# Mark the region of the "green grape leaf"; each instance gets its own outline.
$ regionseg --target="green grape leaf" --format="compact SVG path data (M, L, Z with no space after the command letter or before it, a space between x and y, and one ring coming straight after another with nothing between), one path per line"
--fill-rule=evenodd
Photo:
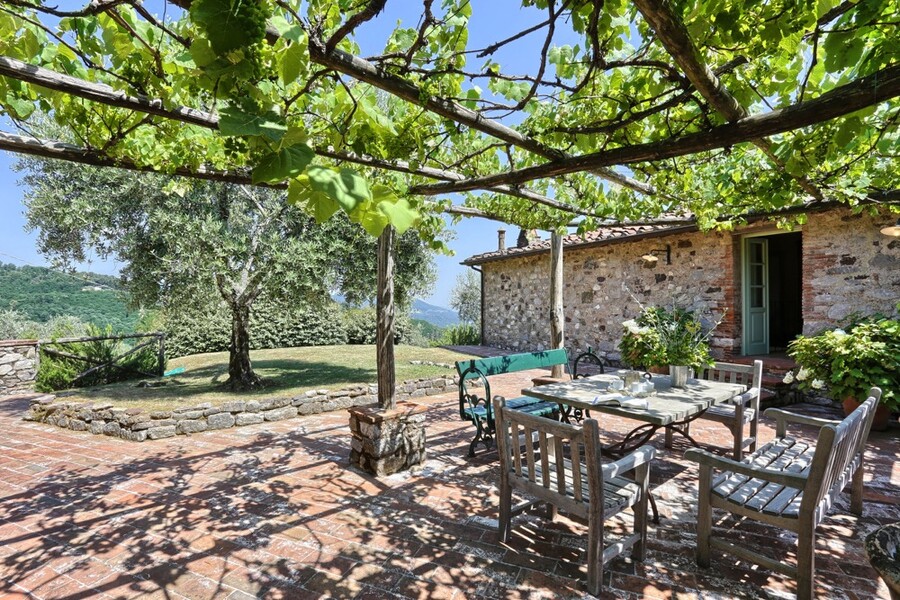
M268 112L262 115L247 113L234 106L229 106L220 110L219 129L224 136L237 136L260 135L278 143L287 131L287 125L281 116L273 112Z
M281 72L282 82L287 85L297 80L309 60L307 46L305 42L295 42L286 48L281 57Z
M322 223L335 214L340 208L337 202L324 193L314 190L308 175L303 175L289 182L287 202L292 205L297 206L313 216L317 222Z
M373 199L377 206L378 210L386 216L390 223L397 231L401 235L420 220L419 212L411 207L408 200L404 198L398 199L390 189L385 186L377 185L372 188Z
M355 171L346 168L336 169L327 167L313 166L306 171L313 190L327 195L338 203L343 210L349 214L354 210L359 203L368 201L371 197L365 178Z
M252 172L252 180L254 184L263 182L268 183L275 183L301 174L310 163L316 154L307 144L296 144L268 154L262 158Z

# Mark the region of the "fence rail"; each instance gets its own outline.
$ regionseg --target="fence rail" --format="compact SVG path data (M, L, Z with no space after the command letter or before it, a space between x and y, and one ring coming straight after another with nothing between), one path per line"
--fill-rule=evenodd
M81 361L89 365L89 368L75 376L73 382L78 381L88 376L104 369L115 369L147 377L163 376L165 368L165 334L161 332L150 332L118 335L62 338L50 340L38 340L37 345L37 351L53 356ZM71 353L53 346L110 340L144 339L142 338L154 338L148 341L140 343L124 352L106 361ZM151 373L125 365L117 363L142 349L157 345L157 373Z

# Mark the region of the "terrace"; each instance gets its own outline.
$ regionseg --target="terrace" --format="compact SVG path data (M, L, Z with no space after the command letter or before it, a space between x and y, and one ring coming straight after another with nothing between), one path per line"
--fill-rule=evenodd
M497 452L465 457L472 430L459 421L455 392L422 400L427 407L428 457L422 469L377 479L348 468L347 413L339 412L142 444L72 432L20 420L29 403L22 397L5 399L0 406L0 424L5 432L0 459L0 569L6 598L248 598L257 596L300 598L583 598L584 593L586 527L563 516L553 523L536 514L516 519L509 544L497 543ZM723 598L792 597L795 582L733 558L714 557L712 569L699 569L694 560L698 468L680 458L685 444L665 451L661 434L652 439L659 452L650 479L663 517L658 525L651 524L647 561L615 560L605 575L604 598ZM818 531L816 596L832 598L888 598L888 590L868 564L863 547L865 535L882 524L900 520L897 490L896 429L869 437L864 517L850 516L846 493ZM756 524L731 533L732 518L716 512L713 526L730 540L769 552L775 557L791 556L795 540L782 530ZM726 448L730 444L728 431L715 423L697 422L698 439ZM534 372L497 376L496 393L516 395ZM625 420L605 416L601 424L604 435L619 436L630 427ZM769 420L762 418L761 437L765 442L775 435ZM797 404L791 410L820 414L831 409ZM614 530L627 526L625 520L607 525ZM814 437L815 431L805 427L803 436Z

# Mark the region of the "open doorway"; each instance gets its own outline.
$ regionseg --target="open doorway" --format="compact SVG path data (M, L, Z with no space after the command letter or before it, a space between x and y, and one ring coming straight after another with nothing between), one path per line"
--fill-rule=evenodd
M743 354L748 355L761 355L783 353L789 342L802 332L802 233L796 232L744 237L743 243Z

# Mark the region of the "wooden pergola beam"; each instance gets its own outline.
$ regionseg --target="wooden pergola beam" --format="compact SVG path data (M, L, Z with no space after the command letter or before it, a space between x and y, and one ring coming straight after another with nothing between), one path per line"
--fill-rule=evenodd
M211 113L183 106L167 108L163 100L139 95L130 95L104 84L88 81L4 56L0 56L0 75L96 102L101 104L123 108L213 130L219 130L219 117ZM360 165L447 181L461 181L466 179L465 175L449 170L425 166L414 167L405 161L380 159L328 147L313 149L318 156ZM603 217L595 212L567 204L525 188L508 186L496 186L487 191L509 195L547 206L551 208L581 216Z
M635 0L635 5L653 29L657 38L680 67L692 84L714 109L730 122L736 122L749 116L749 112L728 90L710 67L705 63L682 21L671 9L671 4L658 0ZM788 172L784 161L775 154L771 141L764 138L749 140L760 149L770 161L795 180L801 188L816 200L822 201L825 196L805 175L794 175Z
M500 185L519 185L538 179L563 175L609 165L624 165L662 160L721 149L763 137L784 133L840 117L900 96L900 64L895 64L827 92L816 98L763 114L755 115L699 133L673 139L616 148L488 176L471 178L465 181L412 186L409 193L425 195L449 194Z

